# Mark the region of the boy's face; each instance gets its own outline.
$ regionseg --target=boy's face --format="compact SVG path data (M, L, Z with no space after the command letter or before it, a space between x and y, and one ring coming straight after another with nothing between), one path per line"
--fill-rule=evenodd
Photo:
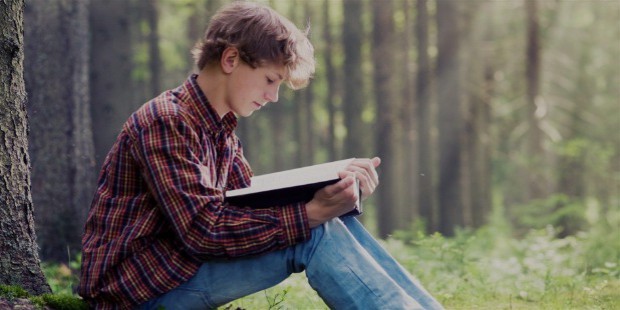
M278 99L279 88L283 81L283 77L285 74L285 67L281 65L268 64L254 69L244 62L240 61L230 75L227 85L227 96L226 100L227 108L239 116L247 117L257 110L264 106L269 102L276 102Z

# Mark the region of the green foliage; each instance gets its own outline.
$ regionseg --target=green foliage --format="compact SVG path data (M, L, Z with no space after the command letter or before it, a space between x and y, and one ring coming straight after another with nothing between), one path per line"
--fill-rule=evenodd
M583 225L578 233L560 238L561 230L551 225L536 222L535 228L525 229L524 223L536 217L526 213L512 222L507 221L501 210L496 210L491 218L490 224L477 230L457 230L455 236L448 238L438 234L426 235L424 225L416 223L411 230L396 232L393 238L384 241L384 246L449 309L618 309L620 304L620 241L617 237L620 233L620 211L613 208L604 208L590 201L586 203L579 217ZM284 308L309 308L303 299L315 299L319 297L305 283L306 279L303 275L294 275L284 283L262 293L276 297L284 288L291 292L281 304ZM250 308L268 308L261 294L255 294L230 304ZM565 197L551 197L547 203L553 207L553 200L564 201ZM522 207L532 209L540 207L541 201ZM313 309L328 309L320 302L312 305Z
M511 223L500 215L494 215L489 225L476 230L457 230L454 237L447 238L439 234L425 235L423 225L416 224L412 230L398 232L382 243L408 271L417 277L424 286L449 309L620 309L620 243L618 239L620 223L618 209L599 214L598 221L592 221L593 216L586 220L582 231L574 235L559 238L560 230L548 225L530 229L520 234L515 234ZM221 309L245 308L250 309L272 308L276 299L278 308L296 309L300 308L327 309L318 296L308 285L304 274L296 274L279 285L268 290L235 301ZM606 224L602 224L601 218L606 219Z
M269 309L282 309L281 305L284 301L288 292L289 289L283 289L281 293L277 293L273 295L270 295L265 292L265 297L269 306L268 310Z
M56 294L72 295L79 280L79 272L81 264L81 254L78 254L75 259L66 264L63 263L59 264L54 264L43 262L42 267L44 273L52 290Z
M0 296L4 297L10 300L18 298L27 298L29 297L29 293L22 288L18 286L12 285L0 285Z
M512 222L517 230L541 229L549 225L573 232L581 230L585 227L586 223L583 201L579 199L572 199L566 195L562 194L555 194L545 199L535 200L526 205L520 205L510 209L513 216Z
M439 234L426 235L423 222L415 222L410 230L398 232L382 243L403 266L419 279L423 285L449 309L613 309L620 308L620 261L620 209L602 205L594 199L584 199L582 203L558 194L547 199L516 207L519 212L514 212L509 222L502 208L496 208L490 218L490 224L476 230L457 229L454 237L446 237ZM220 309L324 309L328 308L307 282L304 273L293 275L277 286L232 302ZM58 297L40 297L40 303L51 305L50 298L60 299L58 309L82 309L70 308L72 297L77 307L84 302L78 298L70 296L76 283L80 260L79 256L68 265L44 264L44 270L53 289ZM579 232L566 236L561 236L562 230L548 223L556 222L565 212L558 205L570 206L574 204L581 204L574 216L581 223ZM0 287L0 291L11 291L3 295L23 296L20 290Z
M41 296L42 301L43 300L44 304L54 309L61 310L83 310L81 309L87 310L88 306L86 302L81 299L74 296L62 294L56 295L46 294Z
M0 285L0 297L2 297L11 300L18 298L28 299L39 308L42 308L46 306L56 310L84 310L88 309L88 304L80 298L75 296L64 294L55 295L53 294L45 294L38 296L33 296L31 295L21 287L17 286Z
M304 273L292 275L277 286L271 288L234 301L219 308L224 310L237 309L329 309L318 295L309 285L306 277Z
M521 226L522 233L514 234L515 228L500 216L495 216L489 225L475 231L459 230L453 238L446 238L438 234L428 236L420 232L400 232L385 242L386 248L415 275L419 277L422 283L449 308L500 308L603 309L614 309L620 307L620 295L616 293L620 283L620 250L618 210L611 209L596 216L579 216L582 226L578 233L560 238L560 230L550 225L543 225L544 218L534 221L535 217L525 211L522 218L515 218L515 227L527 223L535 228L526 230ZM534 209L542 206L537 202L523 208ZM555 197L550 201L558 200L563 201L566 197Z

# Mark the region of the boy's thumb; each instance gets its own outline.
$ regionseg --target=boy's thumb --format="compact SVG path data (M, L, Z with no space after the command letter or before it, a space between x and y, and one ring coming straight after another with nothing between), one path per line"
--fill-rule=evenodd
M374 157L373 159L372 157L372 162L374 167L376 168L377 167L381 164L381 159L378 157Z

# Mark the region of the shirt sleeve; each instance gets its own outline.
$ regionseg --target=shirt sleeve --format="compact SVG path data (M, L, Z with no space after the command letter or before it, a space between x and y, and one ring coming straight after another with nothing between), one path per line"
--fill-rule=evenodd
M280 249L308 240L311 236L304 205L298 204L262 209L255 209L236 207L224 203L224 193L213 184L210 165L216 165L215 156L203 153L199 136L195 130L177 116L159 117L150 125L140 131L136 138L133 155L143 168L143 176L161 211L189 254L203 260L216 257L226 258L257 254ZM215 153L215 146L210 149Z
M228 180L227 189L231 190L248 187L251 185L250 180L253 175L253 173L249 164L243 154L243 150L242 145L239 139L235 136L233 136L236 142L236 151L233 158L233 162L232 162Z

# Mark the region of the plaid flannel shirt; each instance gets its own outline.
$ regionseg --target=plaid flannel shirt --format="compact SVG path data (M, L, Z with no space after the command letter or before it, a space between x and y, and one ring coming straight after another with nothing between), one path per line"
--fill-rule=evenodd
M252 172L243 155L241 145L233 131L238 121L231 112L221 119L209 103L197 84L194 75L178 88L163 93L144 105L128 119L104 163L84 231L81 279L78 291L95 309L123 309L135 306L170 290L191 278L202 264L210 260L232 258L263 253L285 248L311 238L304 206L298 204L262 209L253 209L229 205L224 202L224 191L248 186Z

